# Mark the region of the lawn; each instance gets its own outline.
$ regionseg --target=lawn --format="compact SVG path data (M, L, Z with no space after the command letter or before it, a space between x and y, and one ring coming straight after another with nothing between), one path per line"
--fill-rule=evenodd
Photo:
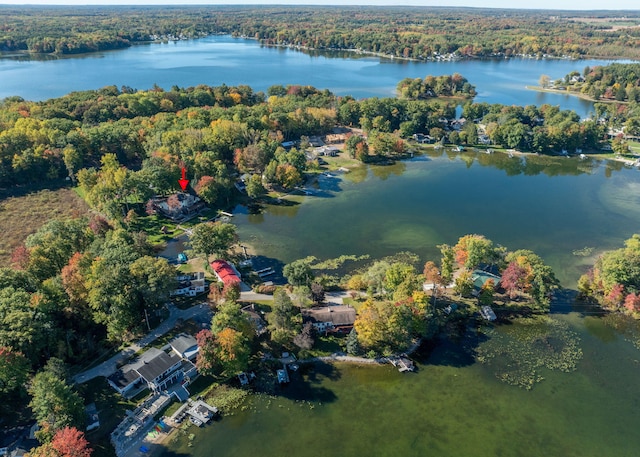
M88 205L70 188L60 188L56 190L39 190L31 192L21 189L14 189L0 193L0 231L3 235L0 239L0 264L10 265L11 254L29 235L35 232L48 221L55 218L75 218L88 215Z

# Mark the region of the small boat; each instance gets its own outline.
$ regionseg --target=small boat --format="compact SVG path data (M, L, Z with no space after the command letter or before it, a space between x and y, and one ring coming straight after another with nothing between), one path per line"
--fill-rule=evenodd
M199 427L201 427L203 424L203 422L199 419L193 416L190 416L190 421L195 425Z
M488 321L494 321L498 318L494 312L490 306L485 306L481 307L480 313L482 317Z
M277 370L277 374L278 382L281 384L289 383L290 379L286 368L281 369Z

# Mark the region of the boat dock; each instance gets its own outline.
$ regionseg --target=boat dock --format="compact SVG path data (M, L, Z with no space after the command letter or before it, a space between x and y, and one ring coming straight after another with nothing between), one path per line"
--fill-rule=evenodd
M399 372L411 372L415 370L415 366L413 362L405 356L399 356L397 357L389 357L388 359L391 364L398 369Z
M201 426L210 422L219 412L217 408L208 404L202 400L191 401L190 400L179 408L171 417L171 419L174 423L179 424L187 417L194 425Z

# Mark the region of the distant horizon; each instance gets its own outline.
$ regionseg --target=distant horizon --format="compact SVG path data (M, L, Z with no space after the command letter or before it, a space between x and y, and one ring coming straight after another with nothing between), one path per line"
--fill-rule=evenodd
M337 0L281 0L277 1L265 0L229 0L218 2L207 0L189 0L185 1L167 0L117 0L113 1L101 0L0 0L0 6L238 6L242 5L250 6L382 6L413 7L417 6L428 7L450 7L488 9L531 10L568 11L577 12L616 12L620 11L639 12L638 0L620 0L615 3L615 7L611 4L607 4L607 8L602 8L603 3L593 0L586 0L579 2L572 0L533 0L524 7L514 7L511 0L487 0L481 2L477 0L445 0L441 1L421 0L401 0L402 4L395 3L391 0L351 0L347 2L341 2Z

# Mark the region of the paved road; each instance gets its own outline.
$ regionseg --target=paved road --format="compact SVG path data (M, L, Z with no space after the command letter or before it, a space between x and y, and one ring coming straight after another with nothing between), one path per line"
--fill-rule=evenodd
M179 319L186 320L196 317L203 318L207 320L211 320L211 312L209 307L205 304L199 304L185 310L181 310L172 305L169 306L169 317L150 333L137 342L124 349L109 359L94 367L78 374L73 379L75 383L84 383L99 376L108 377L118 369L118 365L121 365L128 361L133 355L154 341L161 336L173 329ZM244 302L273 300L273 295L260 294L249 291L240 293L240 301ZM343 304L343 298L350 296L345 292L328 292L326 295L326 301L328 305Z
M211 309L205 304L199 304L185 310L181 310L172 305L169 306L169 317L150 333L137 342L124 349L109 359L99 365L78 374L73 379L75 383L83 383L100 376L107 377L112 374L117 370L119 364L121 365L137 352L161 336L173 329L178 320L187 320L196 317L211 319Z

